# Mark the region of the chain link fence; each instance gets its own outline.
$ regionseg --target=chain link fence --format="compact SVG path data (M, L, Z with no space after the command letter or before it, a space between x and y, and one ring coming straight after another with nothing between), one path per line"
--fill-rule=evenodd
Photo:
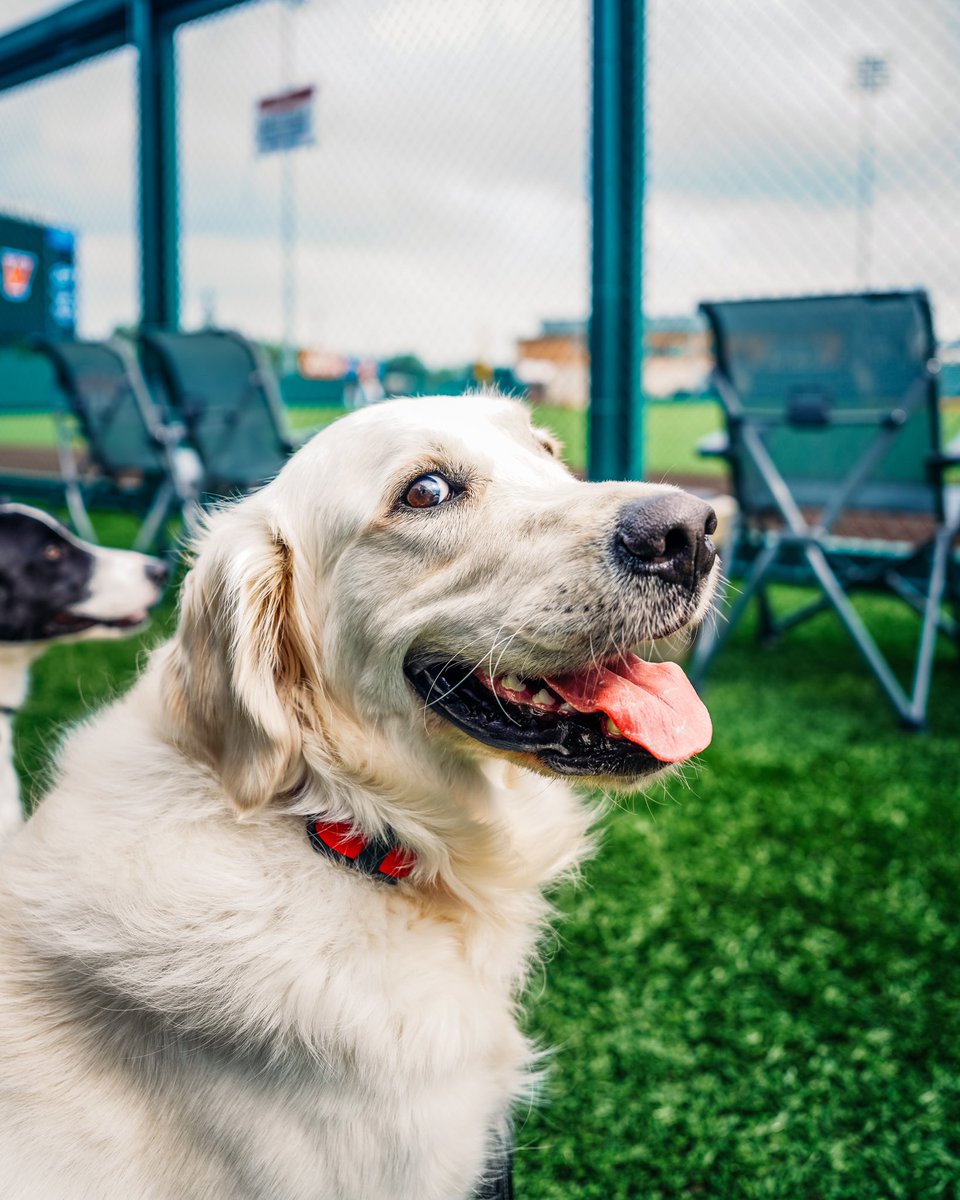
M436 367L478 363L518 367L523 381L557 403L581 407L586 401L589 228L590 0L288 0L252 0L215 17L183 26L177 36L182 316L185 327L217 322L261 339L313 349L316 362L409 356ZM644 265L648 396L698 393L708 366L708 346L694 316L699 299L920 286L931 294L951 392L960 344L960 117L960 12L954 0L853 0L839 7L822 0L651 0L647 7L647 177ZM138 319L135 53L126 49L0 96L0 210L77 230L79 333L99 337ZM254 132L256 105L263 98L307 85L315 88L314 144L285 154L257 154ZM51 0L8 0L0 32L49 11Z
M960 345L960 94L955 71L960 55L960 9L953 0L919 0L907 6L888 0L852 0L840 6L823 0L736 0L653 0L648 9L648 180L645 241L645 303L655 357L646 364L650 392L696 389L707 364L707 347L693 320L698 300L922 287L931 295L945 365L944 385L960 392L951 367Z
M587 0L557 6L548 0L462 0L454 6L431 0L283 0L250 5L183 28L178 38L182 164L182 291L185 322L211 319L338 355L414 355L432 364L512 362L518 336L536 332L543 317L582 317L586 307L588 208L584 170L588 119L589 41ZM252 122L257 99L312 85L315 89L315 144L284 154L256 155Z
M77 299L83 335L94 337L108 336L117 325L135 323L138 309L137 223L136 56L132 48L125 48L28 85L0 93L0 213L76 232ZM40 14L23 8L25 20Z
M461 0L455 7L429 0L255 0L179 29L177 50L182 320L187 328L209 321L240 328L254 337L351 356L415 355L432 364L513 361L517 337L538 332L542 318L583 318L587 306L589 46L589 0L557 6L549 0ZM79 332L94 337L137 321L135 54L130 49L0 96L0 210L71 228L78 234ZM257 101L299 85L315 87L315 144L283 154L257 155L254 124ZM51 4L16 0L5 27L45 14Z

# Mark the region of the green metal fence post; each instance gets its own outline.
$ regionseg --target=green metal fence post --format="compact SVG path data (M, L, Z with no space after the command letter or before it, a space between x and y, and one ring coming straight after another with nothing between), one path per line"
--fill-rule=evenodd
M141 321L144 325L177 328L179 317L178 188L177 175L176 99L174 23L164 20L152 0L131 0L132 34L138 52L140 261Z
M592 287L590 328L591 388L589 419L589 475L591 479L643 478L642 307L642 240L645 173L644 82L645 50L645 0L593 0L592 221Z

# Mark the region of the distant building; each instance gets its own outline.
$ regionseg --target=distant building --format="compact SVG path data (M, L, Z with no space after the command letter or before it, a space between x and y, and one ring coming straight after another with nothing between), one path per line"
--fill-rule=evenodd
M666 398L700 394L713 365L708 332L703 322L692 316L653 316L646 318L644 331L645 355L643 367L643 384L645 393L651 397Z
M587 345L586 320L544 320L539 334L532 337L518 339L515 375L525 386L534 401L563 407L585 409L589 396L589 355Z
M940 366L939 390L942 399L954 402L960 400L960 339L941 344L938 355Z
M586 320L543 320L539 335L518 339L516 374L525 384L534 400L564 407L584 409L589 399L589 359ZM643 366L643 383L646 394L659 398L700 393L712 366L708 335L703 323L693 316L661 317L647 317L645 324L645 358Z

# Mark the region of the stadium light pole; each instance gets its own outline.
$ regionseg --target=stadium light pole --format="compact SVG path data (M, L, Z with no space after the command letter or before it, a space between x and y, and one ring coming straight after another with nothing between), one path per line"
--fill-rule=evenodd
M286 149L281 156L281 214L283 343L281 353L281 375L290 375L296 371L296 331L297 279L296 251L297 231L297 184L293 149ZM295 71L295 30L296 12L306 0L283 0L281 7L281 63L282 85L286 90L292 87Z
M888 61L883 57L864 55L857 60L855 66L855 84L860 95L860 108L857 199L856 276L858 287L866 292L871 286L872 264L872 227L876 154L874 120L875 95L889 82Z

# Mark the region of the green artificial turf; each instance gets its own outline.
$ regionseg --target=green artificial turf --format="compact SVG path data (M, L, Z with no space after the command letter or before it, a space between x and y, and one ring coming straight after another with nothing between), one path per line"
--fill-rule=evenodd
M299 433L316 431L344 415L344 409L339 406L307 407L289 408L287 412L291 426Z
M930 734L902 733L834 620L824 616L795 631L777 649L761 650L743 629L719 661L707 697L715 723L715 741L697 766L647 798L636 798L604 820L602 846L581 887L562 891L557 941L534 992L528 1028L544 1045L556 1047L543 1105L524 1118L519 1133L518 1196L540 1200L697 1197L856 1200L960 1196L960 683L955 652L945 646L937 663ZM895 604L877 599L862 606L904 669L915 623Z
M53 447L56 443L56 432L53 417L48 413L0 415L0 446L14 446L19 445L28 446Z
M541 1106L518 1114L517 1200L669 1200L675 1196L788 1200L921 1200L960 1197L960 672L954 650L945 644L938 653L928 734L903 734L837 623L825 614L796 630L774 649L760 649L745 624L718 661L707 697L716 726L713 746L667 785L615 807L601 823L602 845L579 887L565 886L556 898L561 913L527 997L527 1028L549 1052ZM129 682L144 651L174 620L168 603L154 632L135 641L54 648L36 667L33 695L17 723L21 766L39 784L61 727ZM865 599L861 608L902 671L908 669L916 620L895 602ZM780 588L776 601L795 604L799 594Z

